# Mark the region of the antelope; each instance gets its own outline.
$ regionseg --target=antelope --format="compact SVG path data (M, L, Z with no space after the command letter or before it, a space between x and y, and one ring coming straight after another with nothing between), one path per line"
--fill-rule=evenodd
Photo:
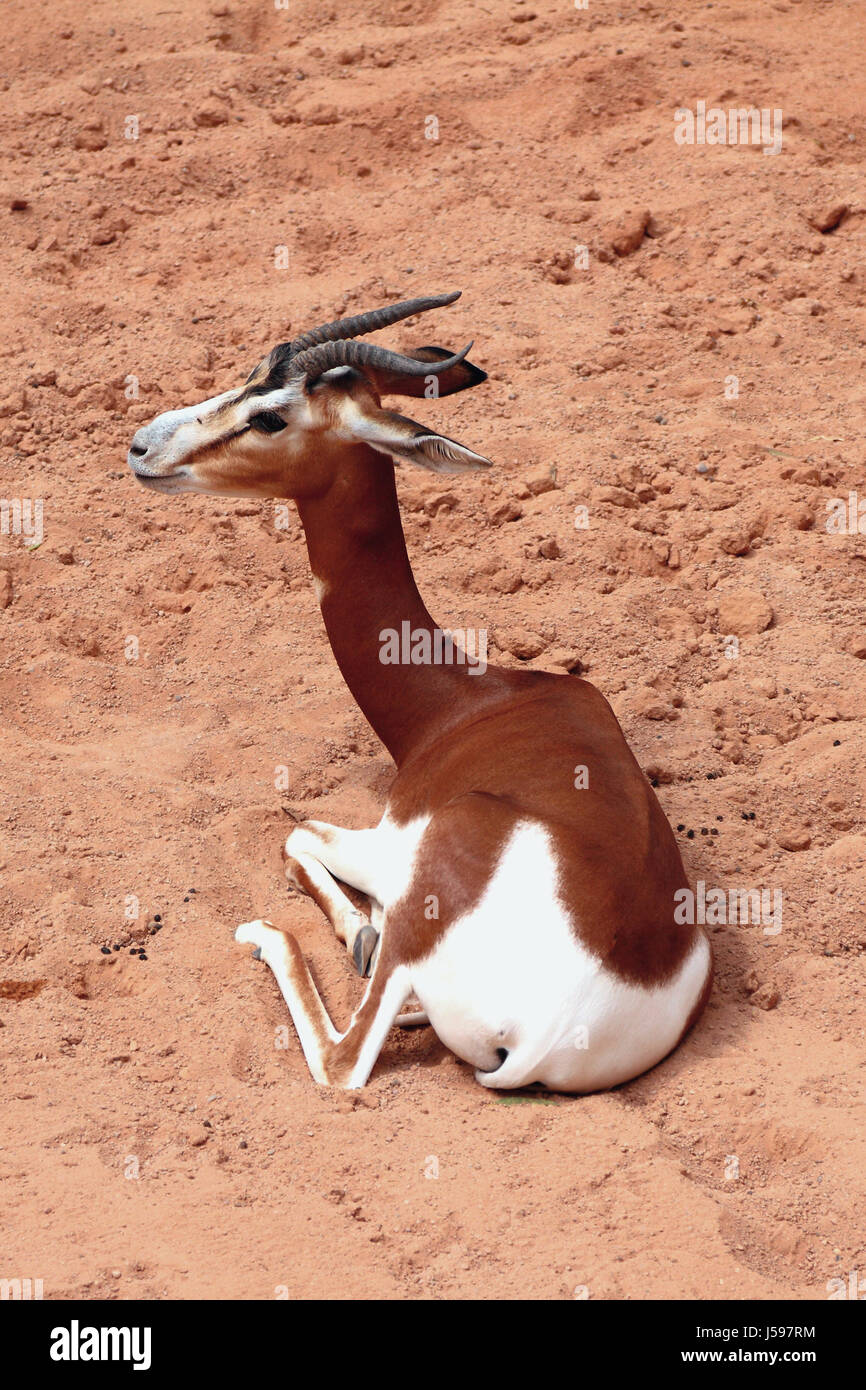
M499 668L457 659L422 664L382 661L383 633L404 630L442 639L416 588L401 525L393 460L405 460L438 473L488 469L487 457L381 405L382 395L444 397L487 380L466 354L428 346L401 354L358 339L399 321L453 303L456 293L406 301L321 326L273 349L241 386L196 405L163 413L135 433L127 459L140 484L154 492L294 500L305 535L313 581L330 645L349 690L398 769L381 820L375 828L344 829L315 819L295 825L284 845L287 877L320 906L367 984L360 1004L343 1033L333 1026L294 935L260 919L240 925L234 935L273 971L315 1082L348 1089L364 1087L393 1024L428 1025L488 1088L519 1088L534 1083L566 1093L604 1090L634 1078L668 1056L696 1020L709 994L713 956L701 927L675 921L675 894L689 883L671 828L607 701L590 683L573 675ZM367 897L369 914L357 910L345 886Z

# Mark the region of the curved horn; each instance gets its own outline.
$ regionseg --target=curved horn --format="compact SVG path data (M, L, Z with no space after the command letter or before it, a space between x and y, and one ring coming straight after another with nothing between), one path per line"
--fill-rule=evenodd
M298 336L290 344L291 356L322 343L353 338L381 329L413 315L450 304L460 297L461 291L444 295L414 298L382 308L321 325Z
M352 339L321 343L297 354L288 365L290 378L314 378L333 368L346 365L362 367L366 365L385 371L411 376L437 375L454 367L464 360L472 346L471 342L459 353L439 361L421 361L377 346L373 344Z

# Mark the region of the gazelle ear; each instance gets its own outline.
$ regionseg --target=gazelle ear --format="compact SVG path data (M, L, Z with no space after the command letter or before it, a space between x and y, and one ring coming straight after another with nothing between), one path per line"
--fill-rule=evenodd
M347 422L352 436L367 443L382 453L403 458L435 472L444 473L457 473L482 470L492 466L491 461L459 443L432 431L414 421L394 412L384 410L362 411L356 408Z
M372 381L379 395L395 394L408 397L435 399L461 391L482 383L487 380L487 373L465 359L444 372L422 376L411 376L365 365L364 372ZM434 346L424 346L407 352L403 355L419 361L437 363L452 355L448 349Z

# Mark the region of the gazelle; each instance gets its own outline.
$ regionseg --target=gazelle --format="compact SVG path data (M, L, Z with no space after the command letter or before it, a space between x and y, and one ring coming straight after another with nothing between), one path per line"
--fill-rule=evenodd
M155 491L295 500L306 537L313 581L332 649L351 693L398 767L385 812L377 827L352 831L314 820L295 827L285 843L286 873L321 906L361 974L371 978L345 1033L334 1029L294 936L260 920L241 925L234 935L270 965L288 1007L314 1080L351 1089L364 1086L393 1023L427 1022L487 1087L516 1088L536 1081L557 1090L584 1092L615 1086L651 1068L675 1047L701 1011L711 986L711 950L700 927L675 922L675 894L688 883L672 831L606 700L590 683L572 676L481 667L460 659L430 664L385 664L381 658L385 633L408 629L442 651L441 635L421 600L407 556L395 485L393 456L441 473L487 469L486 457L380 405L382 394L446 396L487 379L462 353L427 346L404 356L358 340L359 336L456 300L455 294L412 300L325 325L273 349L241 387L191 407L164 413L134 434L128 462L142 484ZM369 898L372 922L358 912L340 885L350 885ZM400 1013L412 993L422 1008L410 1016Z

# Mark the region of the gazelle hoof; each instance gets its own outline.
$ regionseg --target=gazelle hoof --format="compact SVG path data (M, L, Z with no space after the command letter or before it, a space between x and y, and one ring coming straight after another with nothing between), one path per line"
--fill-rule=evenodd
M263 938L267 936L268 930L273 930L272 924L261 919L257 919L241 924L234 933L234 937L237 943L254 945L253 959L263 959L261 951Z
M379 940L379 935L375 928L368 924L359 930L354 940L352 952L353 960L359 975L366 976L370 973L372 963Z

